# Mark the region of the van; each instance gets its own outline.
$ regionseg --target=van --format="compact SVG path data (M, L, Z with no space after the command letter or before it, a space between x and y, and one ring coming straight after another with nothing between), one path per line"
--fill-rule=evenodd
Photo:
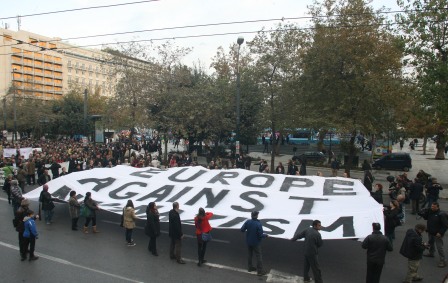
M372 165L373 168L379 170L384 168L385 169L390 169L401 170L407 172L411 167L412 169L412 160L409 154L407 153L403 153L399 152L401 153L391 153L384 156L379 159L375 160L373 164Z

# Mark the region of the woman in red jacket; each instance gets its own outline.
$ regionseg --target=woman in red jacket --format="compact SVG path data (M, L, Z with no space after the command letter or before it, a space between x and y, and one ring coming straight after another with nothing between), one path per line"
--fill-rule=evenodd
M206 239L208 237L203 237L202 233L203 234L209 234L212 229L209 223L209 219L213 216L213 212L205 212L204 208L199 208L198 214L196 216L194 220L196 229L196 233L198 245L198 264L196 265L200 266L207 261L204 258L206 250L207 242L208 242L210 238Z

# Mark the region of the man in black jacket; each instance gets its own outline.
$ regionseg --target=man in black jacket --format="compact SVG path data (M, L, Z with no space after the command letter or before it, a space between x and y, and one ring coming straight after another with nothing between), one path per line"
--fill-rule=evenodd
M427 222L427 229L429 241L428 240L429 248L429 253L424 255L428 257L434 257L435 248L436 246L440 259L438 266L442 268L447 266L446 264L443 247L443 237L448 227L448 218L446 214L440 210L438 202L433 202L430 209L420 214Z
M182 260L181 253L182 242L183 236L181 222L179 214L179 203L174 201L173 205L173 209L169 213L169 236L171 240L170 243L170 259L176 259L179 264L185 264L185 261Z
M381 227L380 223L372 223L373 231L371 235L367 236L364 240L362 244L362 248L367 250L367 268L366 283L379 283L382 270L383 266L385 262L386 251L392 251L393 249L392 245L388 239L381 232Z
M311 227L294 236L290 241L295 241L303 238L305 239L304 248L305 249L304 254L305 258L304 263L304 282L311 282L311 277L310 279L309 272L310 268L312 269L315 280L316 283L323 283L321 272L318 260L318 250L323 244L323 242L319 230L321 230L321 222L318 220L314 220Z
M412 182L412 183L409 188L409 198L411 202L412 210L411 214L415 214L420 210L419 203L421 197L423 193L423 185L419 182L417 178Z
M404 257L408 258L408 269L406 277L403 283L409 283L423 280L423 278L418 275L418 270L424 249L428 247L428 245L423 243L421 234L426 230L426 226L423 224L417 224L414 229L408 229L407 231L401 247L400 252Z

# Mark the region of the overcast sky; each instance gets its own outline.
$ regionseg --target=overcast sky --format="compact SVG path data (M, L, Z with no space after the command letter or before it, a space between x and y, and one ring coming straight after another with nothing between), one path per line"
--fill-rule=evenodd
M208 68L210 63L210 59L215 55L218 47L223 46L226 50L239 36L243 36L247 41L254 37L255 33L248 33L271 27L280 21L260 21L270 19L293 18L307 16L307 5L313 4L313 0L161 0L136 4L105 8L85 10L37 16L21 17L21 29L46 36L66 39L76 37L162 28L243 21L259 21L255 23L224 25L195 28L177 29L120 35L113 35L105 37L96 36L92 38L66 40L72 44L80 46L95 44L113 43L118 41L143 40L152 39L154 43L162 43L156 39L227 33L235 33L230 35L226 35L179 39L175 39L175 44L180 46L191 47L194 49L182 62L189 65L200 60L201 64ZM139 2L139 0L15 0L1 6L0 13L2 28L6 22L11 30L18 30L17 18L9 19L5 18L23 15L123 3ZM384 6L393 10L398 10L395 0L373 0L372 5L376 8ZM291 21L304 26L310 24L308 19ZM91 48L102 48L99 46Z

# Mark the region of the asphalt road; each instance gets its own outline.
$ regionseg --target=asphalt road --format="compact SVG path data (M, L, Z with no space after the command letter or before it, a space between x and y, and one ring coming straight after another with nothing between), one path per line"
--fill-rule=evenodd
M47 225L38 220L37 227L40 235L36 245L36 253L42 258L33 262L21 262L19 256L17 234L12 226L12 208L8 204L2 191L0 201L0 260L1 282L42 282L49 283L56 282L164 282L231 282L235 283L258 282L302 282L303 264L302 248L303 242L292 242L282 239L268 238L263 241L263 258L265 269L269 272L268 276L260 277L246 271L246 249L243 234L237 230L214 229L213 233L214 239L208 246L206 258L209 262L202 267L196 266L196 240L193 235L193 226L183 225L186 236L183 242L183 256L188 264L180 265L168 258L169 242L166 223L162 223L162 234L158 241L159 258L152 256L147 250L148 239L142 229L144 221L139 221L133 237L138 245L134 247L126 247L124 230L119 227L120 216L107 212L100 212L98 216L98 228L102 233L96 234L71 231L67 205L57 203L53 225ZM324 246L320 249L320 262L325 282L364 282L366 267L365 251L361 249L360 242L353 240L330 240L324 242ZM421 221L407 215L406 224L397 228L394 246L395 250L387 255L386 264L383 270L382 282L401 282L405 276L407 263L406 259L400 255L398 251L406 230ZM419 273L425 278L424 282L441 282L448 268L437 268L438 258L424 258ZM448 210L448 201L441 201L442 209ZM37 211L37 203L33 202L30 207Z

